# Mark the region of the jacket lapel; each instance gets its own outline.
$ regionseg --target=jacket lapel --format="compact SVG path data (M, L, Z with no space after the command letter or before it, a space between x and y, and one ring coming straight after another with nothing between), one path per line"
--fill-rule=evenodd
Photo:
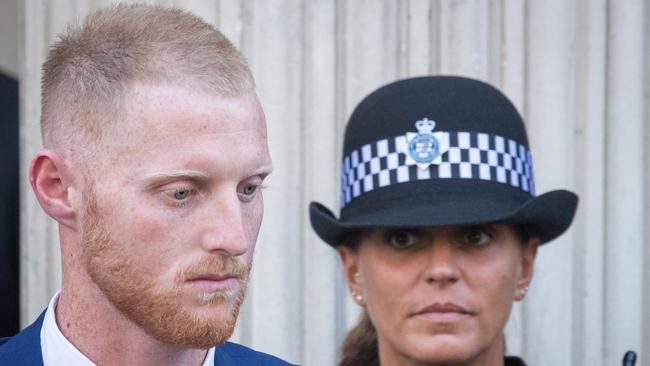
M216 348L215 346L214 361L214 366L237 366L238 364L239 363L235 362L233 358L229 356L227 352L225 352L222 348L222 346L217 346Z

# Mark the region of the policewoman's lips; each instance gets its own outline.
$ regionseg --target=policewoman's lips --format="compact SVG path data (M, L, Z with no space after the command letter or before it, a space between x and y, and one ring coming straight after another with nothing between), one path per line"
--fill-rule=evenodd
M435 303L424 307L414 313L413 316L434 322L452 322L465 319L474 315L473 312L457 304L447 302L445 303Z
M240 277L235 274L206 274L194 277L187 280L186 283L187 284L199 292L207 292L230 291L237 289L240 284Z

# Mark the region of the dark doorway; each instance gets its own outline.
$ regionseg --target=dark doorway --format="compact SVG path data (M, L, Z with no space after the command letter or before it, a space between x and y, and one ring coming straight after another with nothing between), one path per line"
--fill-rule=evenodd
M19 329L19 193L19 160L18 141L19 137L18 126L18 113L19 109L18 94L18 81L0 72L0 156L2 160L0 167L0 303L0 336L11 336L17 333Z

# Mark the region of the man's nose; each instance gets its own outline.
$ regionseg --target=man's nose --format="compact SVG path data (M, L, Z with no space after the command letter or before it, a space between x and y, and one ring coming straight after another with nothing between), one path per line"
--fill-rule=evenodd
M205 223L205 229L202 238L202 245L203 249L209 252L222 252L230 256L239 256L245 254L249 249L249 245L245 231L242 213L241 202L235 193L233 198L227 194L221 194L209 203L210 207L206 212Z
M457 282L460 277L460 270L457 261L457 256L455 252L453 243L446 237L436 238L429 247L427 267L425 273L425 281L430 284L447 285Z

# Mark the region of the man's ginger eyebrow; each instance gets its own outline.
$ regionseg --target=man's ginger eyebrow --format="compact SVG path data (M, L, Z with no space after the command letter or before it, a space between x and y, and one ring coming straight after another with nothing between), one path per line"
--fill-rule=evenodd
M267 165L263 166L255 171L252 175L254 176L259 175L263 176L267 176L269 175L273 172L274 168L270 163L269 165Z
M202 172L193 170L171 170L173 171L159 172L153 173L145 176L144 180L150 181L163 179L176 178L189 178L204 179L208 179L208 175Z

